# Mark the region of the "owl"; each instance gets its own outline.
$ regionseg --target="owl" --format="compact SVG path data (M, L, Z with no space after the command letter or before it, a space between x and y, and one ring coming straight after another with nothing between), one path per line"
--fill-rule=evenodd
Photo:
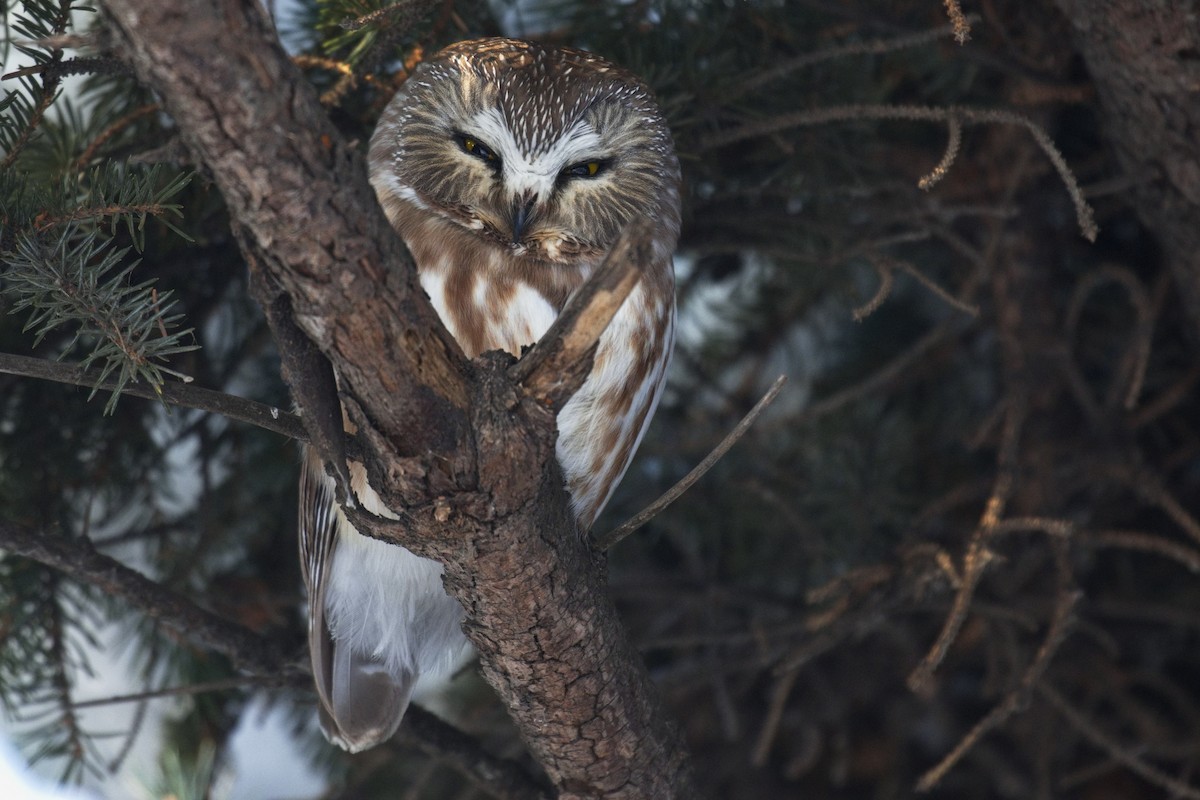
M600 339L587 381L558 414L556 453L580 530L587 531L624 473L659 400L674 337L674 278L672 260L680 226L680 175L671 135L649 88L632 74L588 52L510 39L488 38L452 45L416 68L384 112L369 146L369 175L383 209L413 255L421 284L441 320L469 358L496 348L517 356L546 332L571 295L602 262L625 225L638 218L655 221L651 263ZM331 741L355 753L391 737L402 718L418 677L446 670L464 650L463 609L443 589L441 564L359 534L343 515L319 457L307 452L300 487L300 556L309 599L309 641L323 730ZM367 483L362 464L349 463L351 487L362 507L383 517L396 517Z

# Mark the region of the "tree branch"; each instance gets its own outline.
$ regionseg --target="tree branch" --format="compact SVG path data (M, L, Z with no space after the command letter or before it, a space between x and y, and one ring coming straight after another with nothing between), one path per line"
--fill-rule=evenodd
M184 596L163 586L120 562L95 550L88 538L49 534L33 530L0 519L0 549L25 557L54 568L76 581L96 588L111 597L120 599L174 633L196 645L225 655L236 668L259 674L301 675L304 669L293 663L289 655L251 631L200 607Z
M160 400L168 405L205 411L250 424L298 441L307 441L308 437L300 417L275 407L229 394L181 383L165 382L158 389L134 383L126 383L120 393L145 399ZM4 353L0 353L0 373L29 377L104 391L116 391L117 383L114 379L97 380L97 375L76 365Z
M445 455L468 454L466 362L419 287L409 259L374 198L360 153L346 143L330 122L317 97L279 43L274 27L258 4L201 0L164 4L151 0L110 0L104 5L111 18L116 51L126 55L140 80L158 90L196 162L205 164L228 206L241 247L248 257L257 300L269 310L284 293L297 326L337 365L340 391L367 399L375 427L406 455L436 451ZM432 477L444 484L468 466L457 460L441 463ZM318 408L324 400L299 391L293 379L294 398L302 409ZM222 58L213 58L213 42L225 42Z
M252 631L200 607L190 599L155 582L113 558L96 551L87 537L70 538L36 531L0 519L0 550L37 561L58 571L77 582L97 588L109 597L118 598L191 644L226 655L234 666L250 674L226 681L77 702L75 708L138 700L165 695L231 689L244 686L312 688L307 664L293 661L292 654ZM548 796L544 788L518 764L489 754L477 740L415 705L406 712L404 725L398 739L458 768L480 786L502 800L531 800Z
M1028 117L1007 110L953 106L941 108L911 105L883 105L852 104L802 110L752 122L742 126L716 132L699 142L697 149L702 152L796 128L828 124L834 122L861 120L897 120L953 122L957 125L1007 124L1025 128L1030 134L1056 169L1073 202L1081 234L1089 241L1094 242L1098 233L1093 211L1084 197L1074 176L1061 153L1044 130Z
M652 230L649 220L641 219L630 223L601 265L571 297L552 325L531 350L509 369L509 377L520 385L538 402L558 411L582 385L591 370L594 352L601 335L638 282L651 259L650 253Z
M478 741L423 709L410 706L394 740L405 745L419 750L459 770L479 789L500 800L549 800L555 796L552 790L543 785L516 762L494 756L482 749Z
M499 695L560 796L570 798L698 797L686 747L669 719L607 591L605 567L577 531L555 455L555 416L508 377L509 360L489 353L468 364L416 283L416 275L368 186L361 157L334 130L314 93L281 47L260 3L228 0L106 0L118 51L126 54L140 79L158 91L188 146L208 169L225 199L251 269L256 299L269 309L285 295L295 323L334 365L341 399L356 429L371 484L390 508L406 509L406 521L384 537L445 565L444 584L468 612L464 630L479 652L482 673ZM570 327L562 349L583 353L607 323L594 309ZM302 409L312 404L296 374L287 375ZM212 58L213 42L221 42L222 58Z
M719 461L745 434L765 409L775 400L786 381L786 376L780 375L767 392L756 404L706 457L682 479L647 507L618 527L597 538L597 548L607 550L639 528L675 501Z

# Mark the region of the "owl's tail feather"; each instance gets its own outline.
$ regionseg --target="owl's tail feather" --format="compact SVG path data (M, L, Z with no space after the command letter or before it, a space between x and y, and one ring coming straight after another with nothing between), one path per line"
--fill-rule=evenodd
M320 706L320 724L326 739L352 753L356 753L386 741L394 734L408 706L418 675L410 672L390 673L379 660L331 642L332 650L326 674L315 676L324 684Z

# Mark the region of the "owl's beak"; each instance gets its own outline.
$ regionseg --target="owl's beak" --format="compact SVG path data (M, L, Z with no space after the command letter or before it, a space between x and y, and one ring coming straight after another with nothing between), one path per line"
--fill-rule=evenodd
M533 215L536 197L526 195L517 198L514 203L512 219L512 244L519 244L526 229Z

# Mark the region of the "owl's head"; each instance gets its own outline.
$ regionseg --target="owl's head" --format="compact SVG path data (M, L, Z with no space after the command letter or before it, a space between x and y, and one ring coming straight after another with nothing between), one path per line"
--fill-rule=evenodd
M393 224L415 210L435 216L519 257L565 265L597 260L615 241L621 229L634 218L651 217L665 226L672 248L679 224L679 170L669 130L649 89L633 75L589 53L516 40L493 38L460 43L445 49L416 69L383 113L370 147L371 180Z

